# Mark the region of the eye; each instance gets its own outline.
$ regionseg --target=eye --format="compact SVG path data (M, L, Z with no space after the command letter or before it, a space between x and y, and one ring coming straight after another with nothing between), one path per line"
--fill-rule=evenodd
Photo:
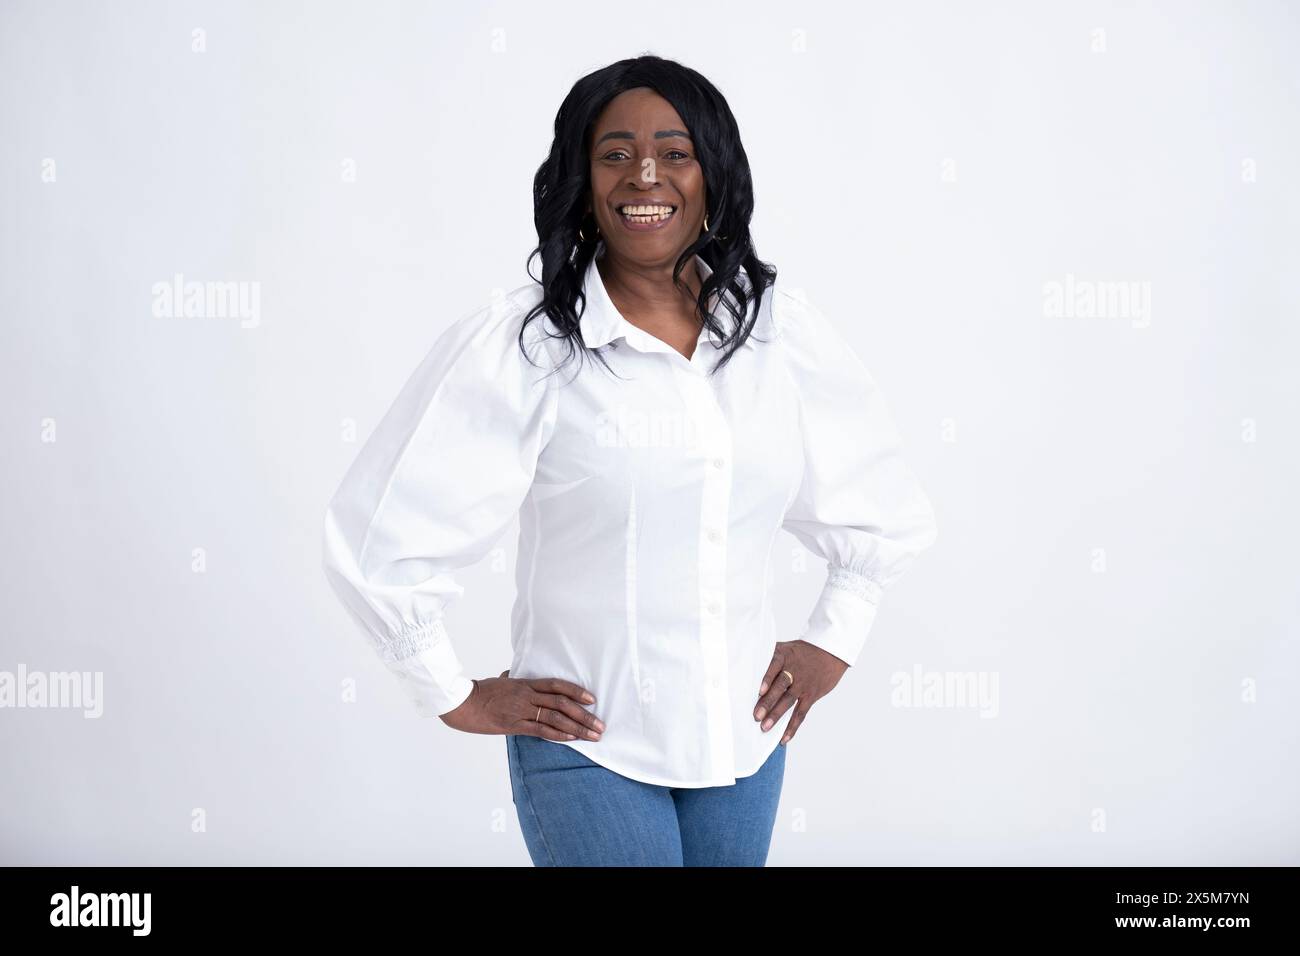
M601 158L607 160L617 155L626 155L623 150L619 149L611 152Z
M688 159L690 158L688 154L680 150L675 149L669 151L669 155L676 154L684 159Z

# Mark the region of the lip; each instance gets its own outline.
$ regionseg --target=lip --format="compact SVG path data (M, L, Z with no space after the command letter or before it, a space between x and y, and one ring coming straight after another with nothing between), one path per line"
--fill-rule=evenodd
M668 226L674 222L677 214L681 210L679 205L667 202L648 200L640 200L635 202L620 203L615 206L614 211L615 216L625 229L634 232L649 232L658 230ZM661 221L646 223L638 223L630 222L620 211L621 205L650 205L671 206L674 210L673 214Z

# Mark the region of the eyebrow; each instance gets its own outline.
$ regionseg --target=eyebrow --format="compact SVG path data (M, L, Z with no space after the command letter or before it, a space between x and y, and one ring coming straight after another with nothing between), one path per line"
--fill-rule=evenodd
M633 132L624 130L616 130L605 133L593 146L598 146L606 140L616 138L634 140L636 135ZM689 134L679 130L671 129L658 131L654 135L655 139L679 137L690 139Z

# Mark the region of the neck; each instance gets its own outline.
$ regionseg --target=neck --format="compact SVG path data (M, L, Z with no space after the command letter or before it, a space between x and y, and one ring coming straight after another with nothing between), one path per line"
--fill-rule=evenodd
M636 311L655 312L671 311L683 308L693 309L693 304L700 291L701 282L697 268L693 260L682 270L681 281L690 292L684 292L673 283L672 273L675 260L651 265L628 261L607 248L605 254L596 260L602 281L610 295L636 304Z

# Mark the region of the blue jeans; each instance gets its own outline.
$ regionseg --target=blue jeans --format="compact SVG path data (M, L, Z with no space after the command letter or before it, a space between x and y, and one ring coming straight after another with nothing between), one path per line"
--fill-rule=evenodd
M572 747L532 735L505 735L512 794L528 851L535 866L765 866L783 781L786 747L778 744L760 770L732 785L700 788L675 788L636 781L603 767Z

